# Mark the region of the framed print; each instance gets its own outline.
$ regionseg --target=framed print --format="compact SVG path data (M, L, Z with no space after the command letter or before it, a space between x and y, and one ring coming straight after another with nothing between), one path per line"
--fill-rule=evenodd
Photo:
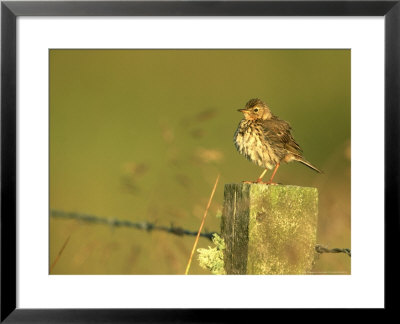
M131 1L121 2L3 1L1 5L1 162L1 322L47 322L215 321L227 321L238 309L257 312L271 308L391 308L393 301L388 297L397 280L389 263L396 247L392 240L398 232L399 71L400 5L398 1Z

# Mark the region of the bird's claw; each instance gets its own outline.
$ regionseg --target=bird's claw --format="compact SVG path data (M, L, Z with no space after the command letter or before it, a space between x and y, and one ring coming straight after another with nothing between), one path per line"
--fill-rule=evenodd
M257 179L256 181L242 181L242 183L247 184L267 184L267 183L262 181L261 179Z
M273 185L279 185L278 183L270 182L272 181L264 182L263 181L259 179L255 181L242 181L243 184L258 184Z

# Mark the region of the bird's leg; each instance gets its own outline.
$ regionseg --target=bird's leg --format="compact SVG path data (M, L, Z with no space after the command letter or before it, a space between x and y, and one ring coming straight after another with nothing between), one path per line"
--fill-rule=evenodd
M262 179L266 173L268 169L265 169L256 181L256 183L261 183L262 181Z
M275 168L272 174L270 180L266 183L269 185L275 185L278 183L273 183L272 181L276 173L278 168L280 165L280 163L278 163L275 167Z
M242 182L248 184L259 183L263 183L262 180L262 179L267 171L269 169L265 169L256 181L244 181Z

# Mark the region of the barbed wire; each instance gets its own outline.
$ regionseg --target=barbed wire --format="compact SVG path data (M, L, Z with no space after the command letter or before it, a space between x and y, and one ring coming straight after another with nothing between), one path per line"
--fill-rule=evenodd
M111 226L116 227L124 227L133 228L141 230L151 231L155 230L160 231L164 231L176 235L181 236L185 235L192 236L196 236L198 232L194 231L187 230L173 225L167 226L161 226L154 223L148 222L134 222L126 220L120 220L112 218L106 218L88 214L77 213L73 212L67 212L56 210L51 210L50 215L55 218L73 219L86 222L98 224L102 224ZM212 240L213 235L217 232L207 232L205 233L200 233L200 236Z
M318 244L315 247L316 252L321 254L322 253L344 253L351 257L351 250L347 248L343 249L337 248L329 249Z
M55 218L74 219L80 221L91 223L108 225L115 227L124 227L133 228L141 230L152 231L154 230L163 231L176 235L181 236L185 235L192 236L196 236L198 231L192 231L181 228L173 225L167 226L161 226L154 223L148 222L134 222L126 220L121 220L113 218L108 218L100 217L95 215L85 214L73 212L68 212L57 210L51 210L50 215ZM351 257L351 250L346 248L344 249L337 248L329 249L319 244L315 245L315 251L320 254L325 253L344 253ZM208 239L212 240L214 234L221 234L217 232L206 232L204 233L200 233L200 236Z

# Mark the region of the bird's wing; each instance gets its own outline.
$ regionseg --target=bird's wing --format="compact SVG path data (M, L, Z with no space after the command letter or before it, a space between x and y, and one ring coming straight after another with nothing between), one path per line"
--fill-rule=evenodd
M278 147L296 155L302 155L302 150L298 144L294 139L291 133L291 127L289 123L283 120L281 120L276 117L272 119L262 121L262 124L264 132L265 138L273 144Z

